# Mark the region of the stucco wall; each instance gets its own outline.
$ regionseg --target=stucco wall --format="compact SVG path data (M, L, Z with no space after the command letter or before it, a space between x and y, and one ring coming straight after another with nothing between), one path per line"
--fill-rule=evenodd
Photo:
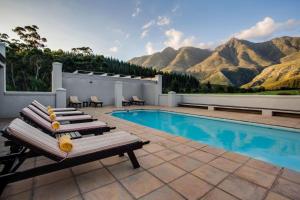
M81 101L89 100L90 96L96 96L100 97L105 105L114 105L114 96L115 82L120 80L123 84L123 96L128 99L135 95L146 100L146 104L152 104L153 101L151 96L153 92L145 92L145 87L150 89L156 85L156 81L147 80L133 79L117 77L103 76L97 75L79 74L67 73L63 73L63 86L67 91L67 98L73 95L78 97Z
M42 103L42 104L47 105L55 106L55 93L45 92L6 92L1 94L0 97L1 101L0 106L0 118L3 117L15 117L19 116L19 111L20 113L21 109L29 105L33 100L37 100Z
M234 106L255 107L275 109L299 110L300 110L300 95L294 96L289 96L267 95L224 95L202 94L177 94L177 101L179 102L188 103L211 104L221 105ZM163 104L165 104L165 100L162 100ZM165 95L160 97L165 98Z
M168 95L166 94L162 94L160 95L159 96L159 105L162 106L168 106Z

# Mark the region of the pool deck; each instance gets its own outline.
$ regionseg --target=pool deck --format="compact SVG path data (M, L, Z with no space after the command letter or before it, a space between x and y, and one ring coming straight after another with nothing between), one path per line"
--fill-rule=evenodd
M144 140L148 140L152 143L135 152L141 165L140 169L133 169L127 157L111 157L79 166L28 179L8 185L0 199L70 199L74 200L81 199L102 199L107 200L112 199L127 200L131 199L158 200L202 199L209 200L232 200L237 199L258 200L262 199L275 200L300 199L300 173L279 167L241 155L195 142L181 137L177 137L169 134L113 117L106 113L113 111L115 107L105 107L101 108L87 108L81 109L110 125L118 128L113 131L124 130L129 131ZM300 129L300 119L280 117L264 117L259 115L218 111L212 111L190 108L175 108L148 106L131 106L124 109L160 109L215 117L291 127ZM22 167L27 168L48 163L53 161L43 157L39 157L24 163ZM0 139L0 154L4 153L3 139ZM8 123L9 119L0 119L0 127Z

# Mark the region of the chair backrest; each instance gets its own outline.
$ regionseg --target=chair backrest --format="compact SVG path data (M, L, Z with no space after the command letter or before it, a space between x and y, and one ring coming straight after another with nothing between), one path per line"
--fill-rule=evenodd
M19 143L25 146L30 148L32 147L42 155L58 161L64 159L67 155L67 154L59 149L58 145L58 141L54 138L39 130L31 126L25 122L20 119L17 118L12 121L6 129L5 131L8 135L10 137L17 141Z
M40 116L28 108L23 108L21 112L21 113L34 122L43 128L52 133L54 133L54 131L51 126L51 123Z
M139 97L135 96L132 96L132 99L135 101L139 101L140 100Z
M97 96L91 96L91 101L94 102L100 102L100 101Z
M48 121L48 122L52 122L51 121L49 114L47 114L36 107L32 105L29 105L28 108L40 116L44 119Z
M45 113L48 114L47 108L42 104L35 100L31 103L33 105Z
M70 96L70 102L75 103L79 103L80 102L77 96Z

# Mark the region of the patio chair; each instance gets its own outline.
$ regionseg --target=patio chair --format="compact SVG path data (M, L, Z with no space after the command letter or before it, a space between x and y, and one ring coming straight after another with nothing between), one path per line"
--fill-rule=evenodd
M81 107L82 106L82 102L80 101L79 100L77 96L70 96L69 99L69 106Z
M81 111L75 110L67 110L63 111L61 110L57 110L53 109L54 113L58 116L63 116L78 115L82 115L85 114ZM32 101L34 102L30 103L42 111L47 114L49 114L48 111L48 109L43 105L36 101Z
M54 112L59 112L72 111L76 111L76 108L52 108ZM40 106L41 107L43 107L46 111L47 109L48 108L39 102L40 101L35 100L32 102L32 104L36 104Z
M56 116L54 112L55 118L54 120L60 122L78 123L89 122L97 120L92 118L94 117L86 114L84 115L63 116ZM52 122L51 115L45 113L39 109L32 105L29 105L28 108L49 122Z
M144 105L145 103L145 101L140 99L140 98L136 96L132 96L132 103L136 105Z
M125 96L122 96L122 106L127 106L131 105L131 102L128 100L123 97Z
M130 160L134 168L139 168L140 166L134 152L134 150L140 149L149 142L143 142L137 137L127 132L121 131L109 134L88 137L72 140L72 150L67 153L59 148L58 140L29 125L20 119L14 119L5 130L1 131L2 135L10 141L9 146L11 146L9 154L0 157L0 163L5 166L1 169L0 178L0 196L7 184L60 170L72 167L97 160L127 153ZM21 169L20 167L27 159L37 157L39 156L44 156L54 161L53 163L48 164L28 169Z
M115 128L113 127L109 127L105 122L99 121L95 121L83 123L65 124L61 124L57 130L53 129L52 127L52 123L46 120L28 108L23 108L21 112L20 113L21 117L27 122L41 129L45 132L53 136L55 136L58 134L67 133L78 132L83 135L88 134L94 134L96 135L103 134L103 132L107 132Z
M90 101L89 105L91 106L93 103L96 108L99 104L102 108L103 104L103 102L96 96L92 96L90 97Z

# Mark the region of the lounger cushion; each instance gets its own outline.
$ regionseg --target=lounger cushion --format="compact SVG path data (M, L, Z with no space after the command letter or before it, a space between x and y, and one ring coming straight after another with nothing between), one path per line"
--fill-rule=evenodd
M122 131L112 133L103 135L94 136L73 140L73 147L72 151L68 154L60 150L56 139L33 127L28 124L20 119L14 119L6 129L9 135L10 135L21 143L24 142L36 148L37 149L47 153L45 156L52 158L54 157L59 158L55 160L58 160L68 158L75 158L79 156L84 156L89 154L98 152L101 153L101 151L124 145L135 143L140 141L139 138L126 132Z
M73 115L69 116L56 116L56 121L74 121L85 120L92 119L92 116L88 115ZM49 115L47 115L47 114L43 112L39 109L32 105L29 105L28 108L36 113L42 117L46 120L50 122L51 121L49 117Z
M83 113L83 112L75 110L74 108L52 108L52 109L55 113L57 115L61 114L60 115L68 113L66 114L78 114ZM34 100L32 103L32 105L33 105L42 111L46 114L48 114L48 110L45 106L38 102L39 101Z
M53 130L51 126L51 123L40 116L28 108L23 108L22 111L23 115L24 115L29 118L43 128L50 132L54 134L66 132L81 131L85 130L88 131L88 130L100 128L107 127L107 124L105 122L99 121L95 121L83 123L72 124L60 125L60 128L57 130Z

